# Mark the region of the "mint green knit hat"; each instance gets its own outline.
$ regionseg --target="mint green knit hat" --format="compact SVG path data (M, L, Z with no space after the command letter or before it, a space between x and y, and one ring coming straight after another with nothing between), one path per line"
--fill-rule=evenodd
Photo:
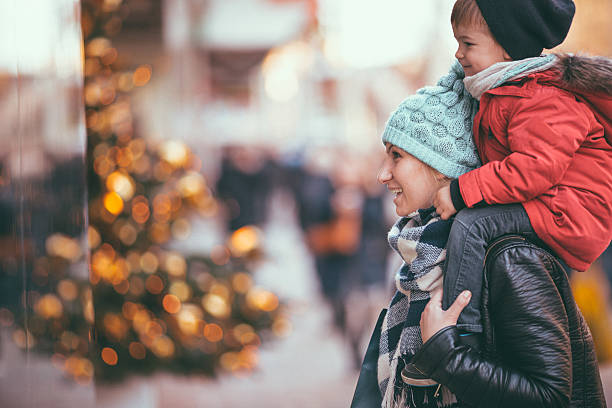
M447 74L440 78L436 86L425 87L418 90L416 94L406 98L390 116L382 136L383 143L388 142L400 148L450 178L456 178L463 174L480 166L480 160L472 137L472 122L478 108L477 101L468 93L463 84L464 70L456 60Z

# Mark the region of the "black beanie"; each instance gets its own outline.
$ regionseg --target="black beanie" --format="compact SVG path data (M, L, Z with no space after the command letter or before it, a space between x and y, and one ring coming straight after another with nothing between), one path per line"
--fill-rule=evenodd
M572 0L476 0L480 10L495 39L500 44L513 60L517 60L529 57L539 56L543 49L550 49L560 44L565 38L569 30L575 11L575 6Z

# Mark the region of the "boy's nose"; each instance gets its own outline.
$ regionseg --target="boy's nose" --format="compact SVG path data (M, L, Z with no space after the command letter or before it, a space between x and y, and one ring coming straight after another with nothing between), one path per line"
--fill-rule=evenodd
M455 58L459 59L463 58L463 52L462 54L461 49L459 46L455 54Z
M382 184L384 184L390 180L391 180L392 176L391 174L390 167L387 160L385 160L382 165L378 173L377 178L378 182Z

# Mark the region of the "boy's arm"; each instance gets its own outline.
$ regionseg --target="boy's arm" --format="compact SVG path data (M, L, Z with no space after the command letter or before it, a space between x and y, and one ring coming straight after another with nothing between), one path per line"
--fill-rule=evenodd
M518 100L508 123L508 148L512 153L500 161L492 161L459 177L458 186L462 200L467 207L471 207L483 201L489 204L503 204L527 201L541 194L559 183L573 159L575 153L587 137L590 123L587 116L580 113L582 107L573 98L554 94L555 97L538 99L526 98Z

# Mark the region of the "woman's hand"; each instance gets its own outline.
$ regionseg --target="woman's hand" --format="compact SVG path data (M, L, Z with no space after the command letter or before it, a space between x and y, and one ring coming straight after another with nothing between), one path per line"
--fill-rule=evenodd
M440 330L446 327L456 325L459 316L462 310L466 307L470 300L471 296L471 292L467 290L462 292L447 310L442 310L442 290L440 289L433 293L421 316L420 325L423 344L436 333Z

